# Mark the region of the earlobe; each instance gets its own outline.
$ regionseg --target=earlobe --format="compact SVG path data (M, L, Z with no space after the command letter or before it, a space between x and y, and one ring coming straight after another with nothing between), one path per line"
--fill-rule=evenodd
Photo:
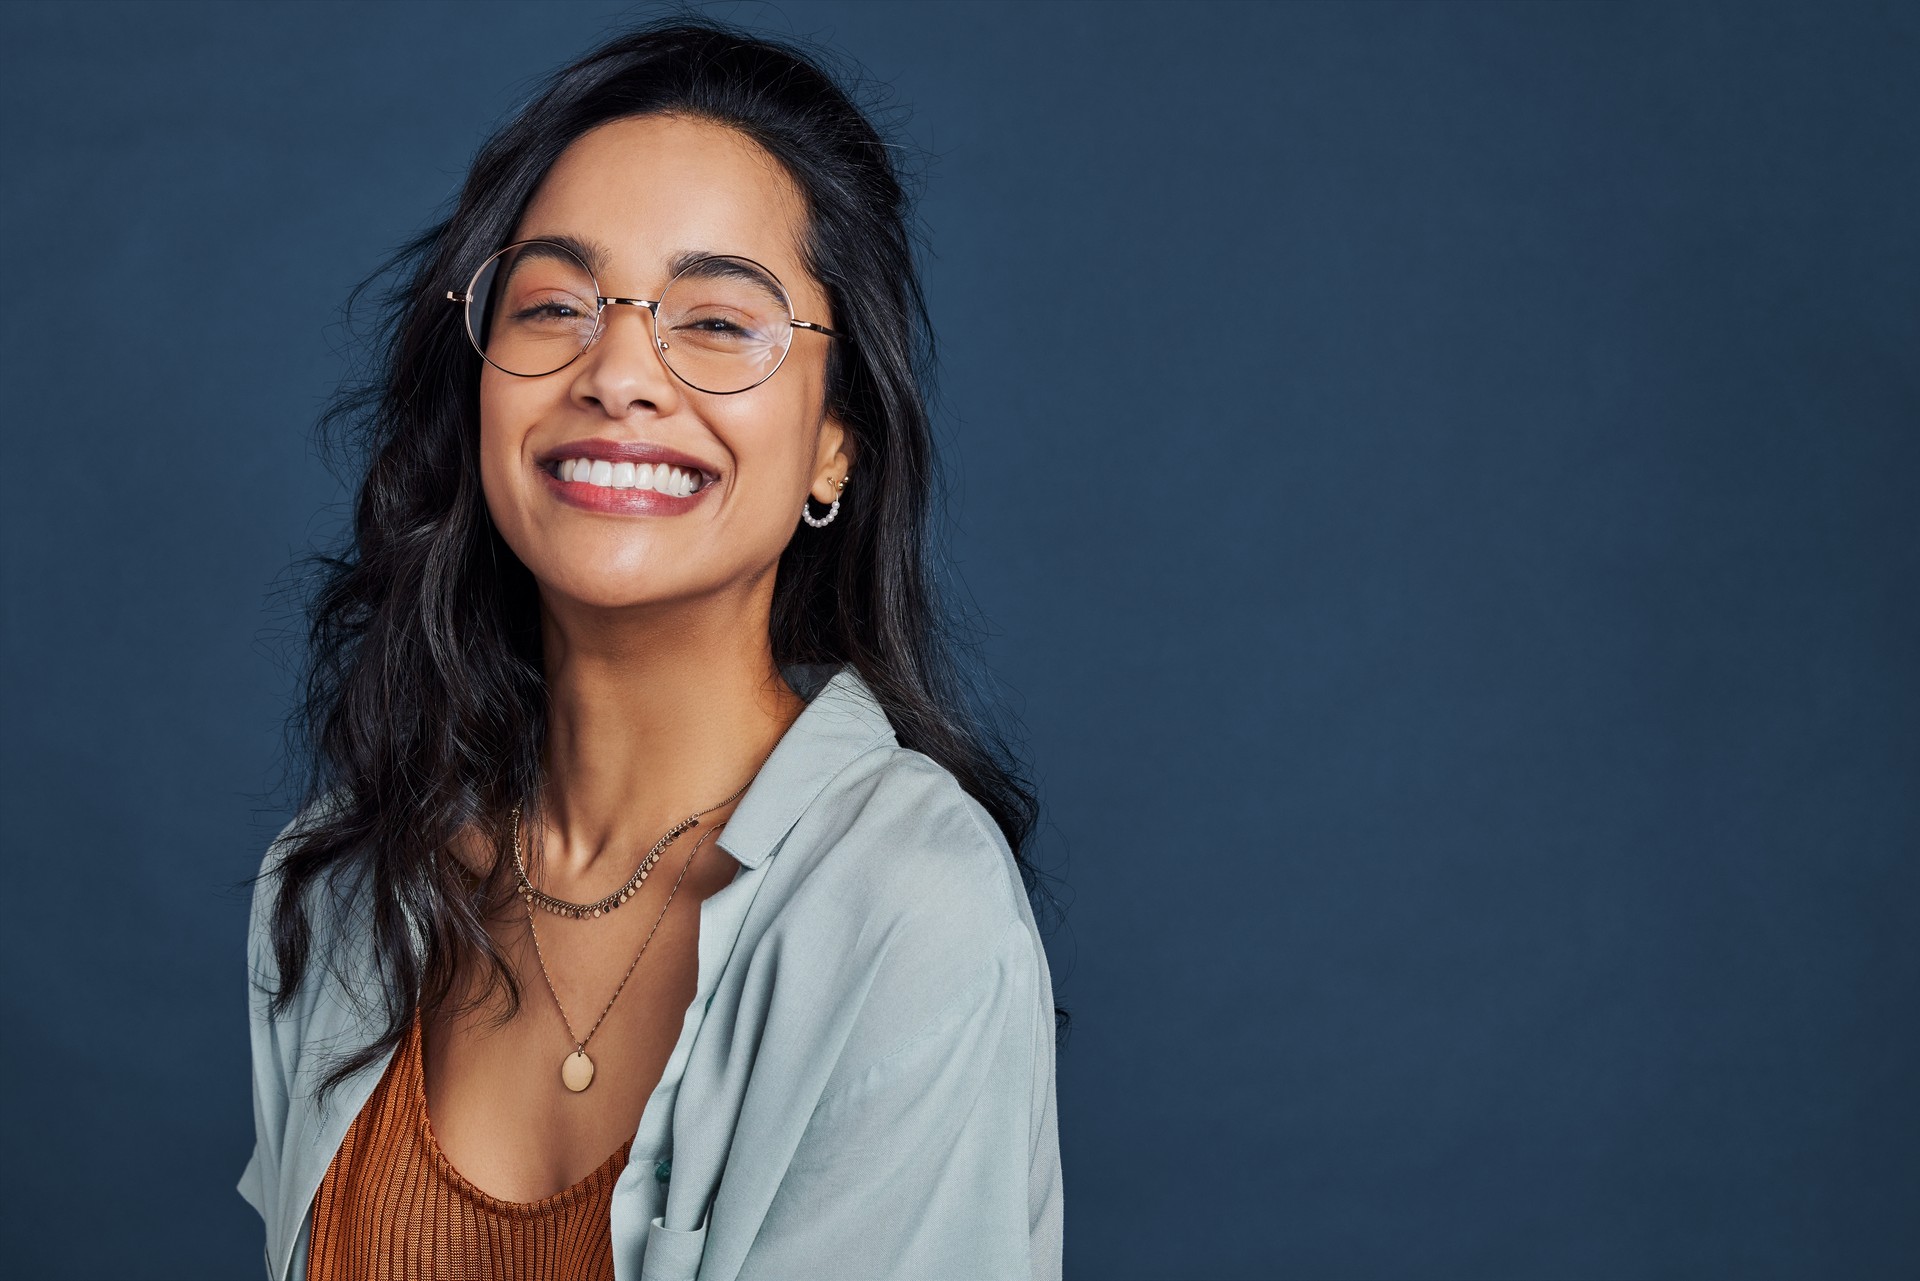
M829 497L825 498L819 498L813 489L808 490L810 496L820 503L831 503L836 501L847 485L849 473L836 477L830 475L824 478L831 489Z
M858 450L851 431L834 417L828 416L823 421L819 448L816 455L816 487L822 480L830 485L844 486L846 477L853 471ZM830 503L831 498L818 500Z

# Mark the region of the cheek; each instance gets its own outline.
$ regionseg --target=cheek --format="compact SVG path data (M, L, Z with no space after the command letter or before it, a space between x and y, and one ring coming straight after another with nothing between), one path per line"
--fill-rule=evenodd
M810 483L819 416L809 409L810 399L793 393L800 389L790 386L780 395L768 396L750 405L728 406L724 417L716 413L711 426L733 456L740 501L754 510L757 516L779 524L788 505L798 512L801 491Z
M504 533L516 536L526 522L530 497L527 490L536 477L531 477L525 454L531 426L539 421L545 397L523 382L496 372L492 379L483 376L478 397L479 421L478 459L483 496L496 525Z
M482 472L500 471L501 476L518 461L524 444L532 427L546 410L550 394L526 380L518 380L490 369L482 376L478 399Z
M518 420L517 390L505 376L483 366L478 393L478 402L482 449L485 453L509 434L509 426Z

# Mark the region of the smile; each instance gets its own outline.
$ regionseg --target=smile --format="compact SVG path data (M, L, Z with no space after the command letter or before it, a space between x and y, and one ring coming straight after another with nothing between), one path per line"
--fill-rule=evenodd
M560 460L551 471L559 480L613 489L648 489L674 497L686 497L705 487L708 482L704 476L674 466L577 458Z
M699 472L665 464L612 462L602 459L574 458L561 460L539 468L555 496L568 504L592 511L637 514L675 514L692 509L713 485L712 480Z

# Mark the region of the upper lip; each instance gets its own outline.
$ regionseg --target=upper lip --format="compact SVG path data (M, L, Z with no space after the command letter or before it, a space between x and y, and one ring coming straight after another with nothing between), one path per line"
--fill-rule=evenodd
M586 458L614 463L627 462L635 464L669 465L700 474L704 483L710 483L720 478L717 469L688 454L665 446L643 441L618 441L596 437L573 441L547 449L537 455L537 462L544 467L550 467L565 459Z

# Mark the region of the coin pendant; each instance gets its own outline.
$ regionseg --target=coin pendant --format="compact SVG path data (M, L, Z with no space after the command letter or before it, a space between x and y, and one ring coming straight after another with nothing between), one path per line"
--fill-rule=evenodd
M592 1061L583 1050L576 1050L563 1061L561 1075L563 1083L569 1091L578 1093L587 1089L593 1080L595 1068Z

